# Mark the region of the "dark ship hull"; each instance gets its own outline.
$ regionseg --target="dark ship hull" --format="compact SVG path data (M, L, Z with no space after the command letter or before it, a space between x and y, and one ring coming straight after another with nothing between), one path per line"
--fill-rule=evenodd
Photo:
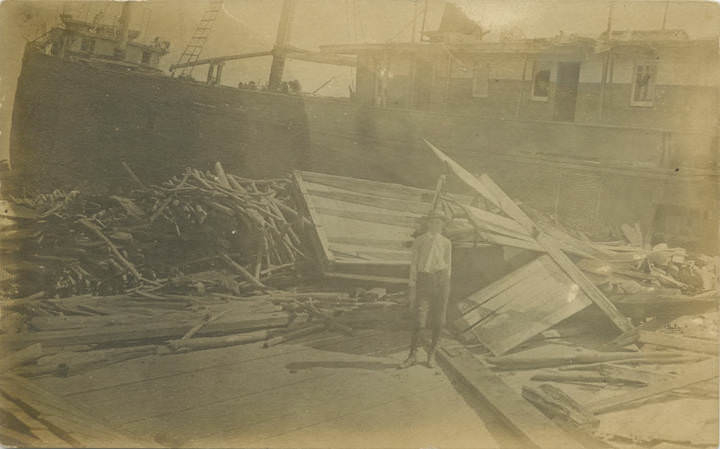
M188 167L208 168L218 160L231 172L254 177L281 176L296 168L430 187L442 169L424 145L423 138L432 141L473 171L489 173L509 194L572 225L593 233L605 227L637 222L654 229L661 237L686 245L709 242L716 247L718 229L717 176L710 170L676 170L656 167L667 146L668 135L663 131L554 122L481 119L448 113L364 106L345 100L280 94L208 85L49 56L30 49L26 52L16 94L11 139L11 160L13 176L25 185L44 190L60 186L119 187L130 182L120 163L127 162L143 180L161 180ZM629 147L636 149L630 162L626 154Z

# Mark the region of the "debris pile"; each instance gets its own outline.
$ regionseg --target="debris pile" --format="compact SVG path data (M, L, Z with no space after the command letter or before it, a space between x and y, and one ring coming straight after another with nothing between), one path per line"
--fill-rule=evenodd
M15 245L3 267L15 277L2 282L10 297L27 296L43 290L48 297L61 297L81 294L108 295L133 292L154 294L193 290L199 293L221 291L237 294L245 290L264 287L264 282L290 268L303 256L302 244L291 223L298 217L292 206L288 180L251 180L228 175L218 163L214 173L192 169L157 186L146 186L141 183L127 196L100 196L78 191L64 192L58 191L32 199L14 199L16 204L30 208L37 218L18 221L13 228L2 230L2 242Z
M59 192L12 204L13 223L1 229L5 269L14 276L0 281L12 299L4 300L1 320L4 347L17 351L0 360L0 370L25 377L72 376L134 358L172 354L254 343L267 348L326 332L334 337L353 336L358 328L402 321L408 311L406 294L412 239L425 213L440 207L450 220L445 231L455 247L453 278L466 267L473 277L462 283L483 282L469 294L455 298L448 311L448 326L459 341L454 347L446 340L439 355L442 365L482 396L508 424L540 448L579 447L578 440L599 448L630 439L650 444L660 432L667 443L706 446L717 436L709 426L681 432L624 431L611 424L633 418L633 411L647 408L648 423L659 411L655 401L673 404L663 410L678 410L678 400L696 404L697 419L707 420L707 395L717 395L718 294L720 259L661 244L650 245L638 226L622 226L623 240L595 242L512 200L486 174L477 178L430 144L445 166L475 192L474 196L445 193L443 175L434 190L300 171L288 179L250 180L227 174L218 163L212 173L192 169L158 186L146 186L128 170L137 185L127 196L95 196L80 192ZM498 275L488 280L465 256L477 259L493 253L492 265L504 267ZM296 268L308 261L325 277L320 284Z

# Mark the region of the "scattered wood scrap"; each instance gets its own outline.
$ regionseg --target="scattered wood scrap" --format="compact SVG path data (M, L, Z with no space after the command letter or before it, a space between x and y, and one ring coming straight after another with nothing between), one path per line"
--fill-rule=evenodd
M550 418L558 418L569 421L578 426L592 426L597 424L598 420L595 416L584 407L561 390L549 384L542 384L536 388L524 386L522 390L523 397L535 405Z
M554 423L529 403L517 392L511 388L497 375L465 349L456 349L452 351L457 355L451 356L442 349L438 353L438 359L450 372L486 402L503 421L515 431L525 436L536 446L540 448L555 449L563 448L574 449L578 447L579 443L570 437Z
M654 396L664 394L680 388L685 387L718 377L718 360L715 358L697 363L685 369L677 378L664 382L660 382L641 389L600 400L587 404L585 406L595 414L604 413L623 408L634 402Z

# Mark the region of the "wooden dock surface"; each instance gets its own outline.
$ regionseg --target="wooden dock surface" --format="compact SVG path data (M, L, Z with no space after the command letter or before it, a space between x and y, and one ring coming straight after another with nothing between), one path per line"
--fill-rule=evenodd
M119 430L138 439L164 446L187 447L418 447L492 448L499 447L478 415L464 400L440 369L416 366L406 370L395 369L407 353L408 333L401 331L365 330L352 337L326 332L297 342L264 349L260 343L180 354L140 358L67 378L47 377L36 381L43 387L76 403L80 403Z

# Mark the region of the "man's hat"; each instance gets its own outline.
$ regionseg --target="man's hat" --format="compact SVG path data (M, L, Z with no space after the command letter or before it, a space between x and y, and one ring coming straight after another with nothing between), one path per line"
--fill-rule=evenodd
M448 219L448 218L442 211L438 210L434 210L427 214L425 218L427 220L435 219L439 219L447 223Z

